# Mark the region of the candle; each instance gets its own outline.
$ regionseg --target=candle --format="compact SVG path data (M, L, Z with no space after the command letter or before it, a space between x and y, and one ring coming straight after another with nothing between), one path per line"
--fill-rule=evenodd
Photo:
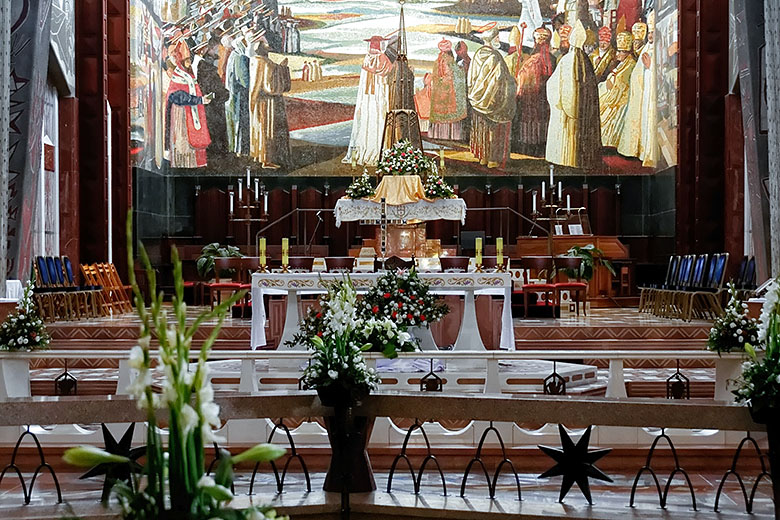
M257 201L259 196L259 178L256 177L254 180L254 200Z
M567 212L570 212L571 208L570 194L567 194L566 199L566 204Z
M250 168L247 168L246 171L246 182L247 190L249 190L250 184Z
M499 269L503 266L503 238L499 236L496 240L497 265Z
M562 184L560 180L558 183L558 199L561 200L562 200Z
M545 201L546 199L545 187L545 183L543 180L542 184L541 193L541 197L542 201Z
M243 201L242 191L243 185L243 181L244 180L240 179L238 181L238 198L239 202Z
M265 192L263 194L263 206L264 212L267 212L268 210L268 194L269 193Z
M536 190L533 190L532 193L532 213L535 214L537 210L537 199L536 201L537 194Z
M445 166L444 157L444 149L442 148L443 149L439 149L439 164L440 170L444 170Z
M287 238L283 238L282 241L282 265L286 266L288 263L289 243L289 239Z
M482 239L483 238L479 237L475 239L475 246L476 250L475 259L476 265L481 265L482 261Z
M552 164L550 164L550 184L551 186L554 185L554 181L553 177L554 173L554 165Z
M232 215L234 211L234 192L230 190L229 195L229 213Z
M260 258L260 264L265 267L266 263L266 238L261 236L258 240L258 254Z

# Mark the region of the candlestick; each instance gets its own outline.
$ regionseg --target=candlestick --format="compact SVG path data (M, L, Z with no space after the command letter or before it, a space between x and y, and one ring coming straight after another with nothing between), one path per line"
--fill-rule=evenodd
M537 210L537 199L536 201L537 195L537 191L533 189L532 194L532 213L535 214Z
M289 239L287 238L283 238L282 241L282 265L287 267L288 263L289 243Z
M541 192L541 197L542 201L546 201L545 184L544 180L542 183Z
M444 149L442 148L443 149L439 149L439 166L441 171L443 171L445 167L444 156Z
M243 179L239 179L238 182L238 199L240 204L243 200L243 195L242 197L243 191L242 193L243 183Z
M229 195L229 213L232 215L234 211L234 192L230 190Z
M479 237L475 239L475 245L476 251L475 258L475 262L477 269L481 269L482 259L482 239L483 238Z
M503 238L499 236L496 240L497 265L497 268L499 271L503 269Z
M553 186L554 184L554 177L553 179L554 171L554 165L552 164L550 164L550 169L549 167L550 173L550 185Z
M567 213L570 212L571 208L570 194L567 194L566 199L566 203Z
M562 184L560 180L558 183L558 199L561 200L562 200Z
M264 267L266 264L266 238L261 236L258 240L258 254L260 258L260 265Z

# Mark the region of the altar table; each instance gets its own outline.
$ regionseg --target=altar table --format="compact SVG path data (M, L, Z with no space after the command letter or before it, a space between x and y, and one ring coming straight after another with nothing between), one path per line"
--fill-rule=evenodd
M386 218L391 222L402 222L414 220L426 221L435 220L458 220L465 225L466 213L466 205L464 200L459 198L452 199L439 199L429 202L424 200L398 205L386 205ZM342 222L367 220L378 222L381 218L381 204L367 199L354 199L342 198L337 201L334 211L337 228Z
M432 292L438 294L464 294L464 310L462 322L454 350L486 350L479 334L475 306L475 293L486 294L498 294L504 297L500 348L514 351L514 335L511 312L512 279L510 273L459 273L419 272L419 277L430 285ZM341 280L344 275L333 273L254 273L252 277L252 302L251 349L267 345L265 330L266 315L263 298L266 294L287 294L286 315L280 345L291 339L299 330L300 317L298 307L298 295L323 293L327 292L327 286L330 282ZM383 273L353 273L349 276L358 292L366 292Z

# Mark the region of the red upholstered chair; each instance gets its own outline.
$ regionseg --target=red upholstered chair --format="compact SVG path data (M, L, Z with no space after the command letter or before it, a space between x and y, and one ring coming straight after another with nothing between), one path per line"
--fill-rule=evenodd
M547 283L535 284L530 284L527 276L522 287L524 306L524 317L529 318L529 311L528 298L531 293L546 295L546 300L551 311L552 317L555 317L555 286L550 281L554 270L553 257L541 256L535 257L531 256L521 258L518 263L520 269L534 271L540 276L543 274Z
M290 272L311 272L313 268L314 257L288 257L288 268Z
M441 266L442 272L467 272L469 264L470 258L466 256L443 256L439 258Z
M577 316L579 315L580 299L582 299L583 307L583 312L586 316L586 307L588 284L582 281L580 274L581 258L573 257L560 256L554 258L555 267L557 271L563 270L572 271L577 274L574 280L569 279L568 281L554 284L556 296L556 301L560 302L560 296L562 291L568 291L574 296Z
M241 278L244 264L244 259L239 257L214 257L214 264L215 281L206 285L209 291L210 296L211 308L213 309L215 301L221 303L221 295L223 291L228 291L234 293L242 289L242 282L246 285L246 277ZM229 271L233 271L233 279L229 281L220 278L221 271Z
M355 261L355 257L326 257L325 259L326 267L328 272L352 272Z

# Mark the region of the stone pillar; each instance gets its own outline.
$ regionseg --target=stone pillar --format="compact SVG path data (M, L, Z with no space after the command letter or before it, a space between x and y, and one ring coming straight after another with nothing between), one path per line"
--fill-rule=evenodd
M10 34L11 2L0 2L0 9L0 297L6 297L6 279L8 271L7 248L8 212L8 184L9 180L8 173L9 163L8 159L9 141L8 135L10 120Z
M771 250L771 276L780 276L780 3L776 1L764 1L766 58L765 62L768 130L768 158Z

